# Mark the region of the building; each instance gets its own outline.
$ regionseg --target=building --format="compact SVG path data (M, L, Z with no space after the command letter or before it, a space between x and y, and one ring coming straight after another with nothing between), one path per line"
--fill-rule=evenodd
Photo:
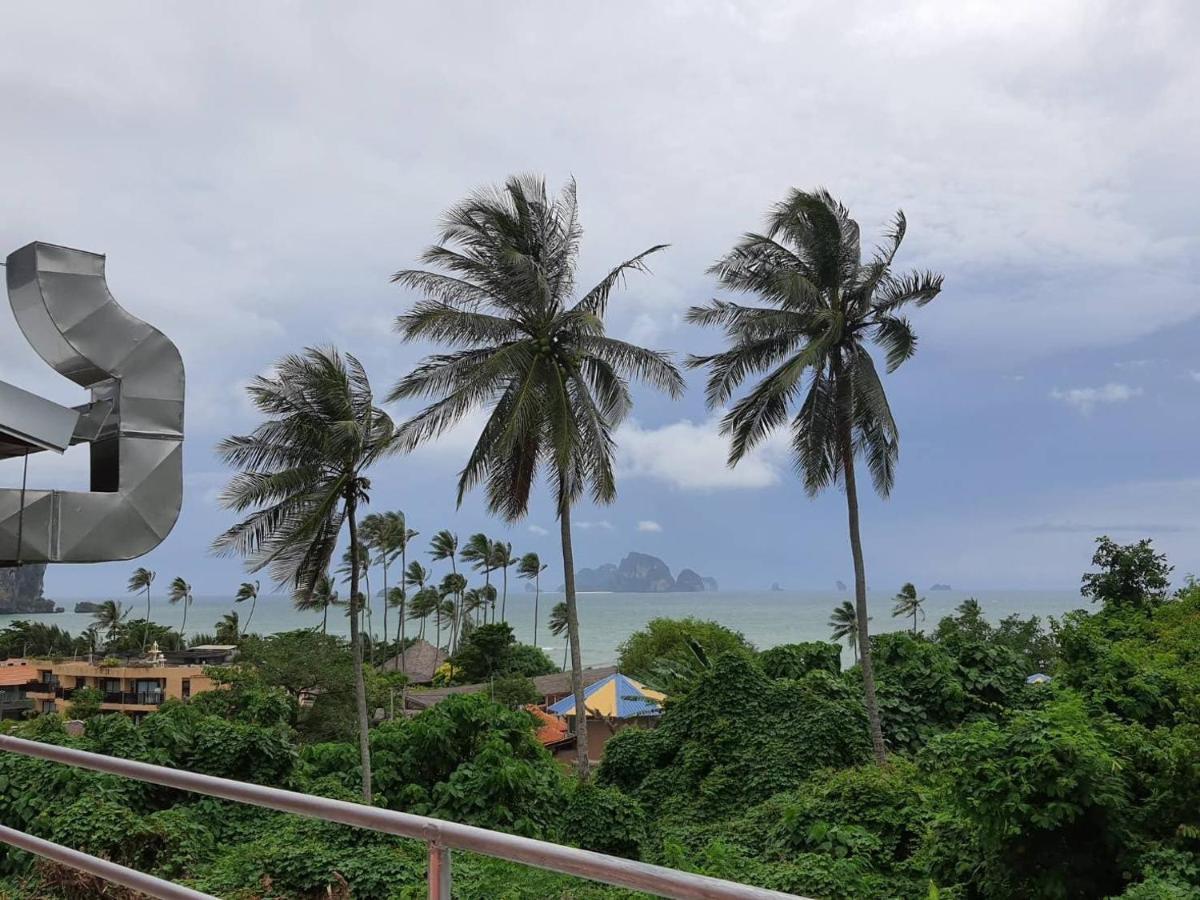
M627 727L657 727L666 696L616 671L584 687L584 701L588 724L588 756L590 760L599 760L603 755L606 743L615 734ZM563 718L573 735L575 731L576 708L574 696L569 694L546 708L549 714ZM566 759L565 748L554 751L557 758Z
M155 710L168 699L186 700L199 693L214 689L215 685L204 673L203 665L172 665L163 663L151 664L128 661L118 665L95 664L84 661L31 660L29 664L33 680L25 684L24 691L34 710L40 713L63 712L75 691L85 687L96 689L103 694L102 711L127 713L136 720Z
M430 684L437 670L449 658L446 653L423 639L419 639L405 649L404 654L398 654L383 663L382 670L386 672L398 672L406 675L411 684Z
M33 701L29 699L26 693L27 684L36 680L37 672L25 659L0 661L0 719L23 718L26 712L34 708Z
M482 682L408 692L405 697L405 709L421 710L430 708L453 694L468 693L485 693L490 691L491 685L487 682ZM567 671L531 678L535 688L542 697L543 704L549 704L571 694L571 673ZM587 667L582 672L582 679L585 689L611 675L617 671L615 666Z

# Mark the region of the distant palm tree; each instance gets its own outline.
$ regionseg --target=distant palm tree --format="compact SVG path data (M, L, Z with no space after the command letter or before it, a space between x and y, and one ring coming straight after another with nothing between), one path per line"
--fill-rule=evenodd
M123 621L127 617L128 612L119 601L107 600L100 604L93 614L97 627L103 630L107 640L112 641L118 632Z
M293 603L296 609L302 611L314 611L319 609L323 612L322 635L327 634L328 607L338 605L339 597L332 578L327 574L322 574L318 579L311 594L307 595L301 593L293 596Z
M383 568L383 584L384 612L383 625L384 645L389 640L388 613L391 597L389 574L391 564L400 558L402 573L406 562L406 549L408 542L418 533L407 527L404 513L400 511L391 511L376 515L371 527L372 537L371 545L377 552L376 560ZM364 523L368 520L372 520L372 516L368 516Z
M911 617L913 621L912 630L913 635L917 635L917 618L919 614L923 620L925 614L922 608L925 601L924 597L918 598L915 586L911 583L905 583L898 594L894 597L893 617Z
M352 578L352 560L357 555L358 563L357 572L358 576L364 583L366 588L365 593L360 591L359 600L367 600L354 605L359 612L360 627L364 629L372 642L373 650L373 636L370 631L371 614L369 573L370 569L370 549L363 543L359 548L357 554L349 547L343 552L342 561L336 572L343 576L343 580L349 583Z
M236 610L225 614L218 622L215 629L215 637L217 644L234 645L239 643L241 634L238 614Z
M567 635L564 646L564 661L562 667L565 671L567 664L567 652L569 648L568 613L568 607L565 601L560 601L551 610L549 621L549 629L552 635L556 637Z
M541 467L552 484L562 537L573 689L578 707L583 708L582 660L576 606L570 508L587 492L597 504L615 499L613 431L633 406L628 381L636 378L679 397L685 383L668 356L605 335L604 317L610 292L630 271L645 271L645 259L663 246L655 246L614 267L599 284L575 300L577 254L582 235L573 181L553 200L541 179L528 176L509 178L503 188L474 194L448 211L440 244L426 251L422 261L443 271L403 270L393 280L425 295L396 325L406 340L433 340L453 348L452 352L427 358L395 386L390 399L433 398L433 402L401 428L405 445L412 446L437 437L475 408L490 408L490 415L458 480L459 503L473 486L486 482L488 510L512 522L525 516L532 487ZM578 777L588 779L586 716L579 716L577 732Z
M188 610L193 600L191 586L181 577L176 577L171 583L168 590L168 602L173 605L183 603L183 615L180 633L181 641L185 636Z
M452 569L452 574L458 575L456 558L458 553L459 543L457 534L443 528L433 536L429 553L432 559L436 561L449 561ZM461 619L461 608L462 592L466 587L466 582L464 578L461 589L457 593L460 608L455 619ZM452 640L452 644L456 641L457 634Z
M811 495L840 480L844 487L855 576L857 622L865 701L875 758L881 764L886 758L870 650L865 567L860 533L855 457L864 458L877 492L885 497L891 489L898 452L898 431L867 342L874 342L884 351L889 372L915 354L916 338L902 310L907 304L924 305L941 292L942 276L929 273L894 274L890 269L905 234L906 220L899 212L885 246L866 265L862 261L859 227L845 208L824 191L809 193L793 190L768 216L767 234L748 234L711 270L726 289L758 296L767 305L750 307L721 299L689 310L688 322L723 327L730 345L724 352L689 358L689 366L710 368L706 397L711 408L725 408L746 379L761 373L762 379L731 407L722 421L722 431L731 436L730 465L735 465L770 433L790 423L794 463Z
M494 557L494 548L489 538L484 533L477 533L470 536L467 542L460 550L460 556L461 560L470 564L475 570L483 573L485 580L485 588L490 588L490 575L493 567ZM487 607L483 608L485 622L486 618Z
M425 634L426 620L439 609L441 602L441 596L435 587L425 586L416 592L409 602L408 618L419 623L418 639L424 639Z
M455 571L444 576L440 586L440 591L443 597L449 598L452 608L451 623L452 627L449 645L449 651L452 655L457 645L459 612L461 608L462 596L467 587L467 579Z
M309 349L301 354L287 356L276 365L271 376L257 376L247 390L266 420L250 435L227 438L217 449L227 463L243 471L232 479L222 498L226 507L250 515L215 541L217 552L245 556L252 572L268 567L277 581L290 586L293 594L310 597L329 566L343 527L347 527L352 558L359 558L358 509L367 503L370 483L366 473L374 463L399 449L392 419L375 405L368 377L358 360L331 348ZM357 608L360 598L358 567L352 567L350 590L350 624L364 801L371 803L372 785L362 641Z
M240 603L250 600L251 604L250 612L244 624L243 637L248 634L250 625L255 609L257 598L259 594L260 584L257 580L253 582L243 582L239 587L235 597L235 602Z
M535 587L535 606L533 624L533 633L532 644L537 647L537 636L540 593L540 574L546 570L548 566L541 563L538 554L534 552L525 553L520 559L517 570L518 576L528 581L533 580Z
M139 593L144 590L146 595L147 610L146 617L147 622L150 622L151 586L156 577L156 573L143 567L138 567L131 576L127 585L127 592L132 593ZM145 640L149 629L143 629L142 638L142 652L145 652Z
M848 600L844 600L840 605L834 608L829 621L829 626L832 630L832 638L836 641L845 640L847 644L853 651L855 662L859 661L858 649L859 633L857 622L857 612L855 604Z
M492 554L492 569L502 571L503 575L501 607L501 621L506 622L507 576L507 569L518 562L519 558L513 556L511 543L497 540L493 543Z

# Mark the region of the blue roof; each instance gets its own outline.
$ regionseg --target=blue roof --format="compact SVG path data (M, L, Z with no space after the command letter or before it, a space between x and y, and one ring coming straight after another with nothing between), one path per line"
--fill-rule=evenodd
M611 674L584 689L585 704L590 714L603 716L607 718L629 718L661 715L664 696L618 672ZM575 715L575 704L573 695L564 698L548 707L548 711L557 715Z

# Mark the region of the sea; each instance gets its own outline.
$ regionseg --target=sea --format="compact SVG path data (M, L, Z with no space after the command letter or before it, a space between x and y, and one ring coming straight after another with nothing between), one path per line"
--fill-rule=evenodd
M602 665L616 662L619 644L654 617L694 617L717 621L741 633L760 650L780 644L830 638L829 617L833 608L854 594L833 589L794 591L727 591L696 593L581 593L578 597L584 665ZM1016 590L926 591L925 619L917 624L928 630L969 596L978 600L988 619L995 622L1009 615L1055 617L1090 604L1075 591ZM564 640L551 636L547 623L551 608L562 598L561 593L543 591L538 602L536 641L534 636L535 596L519 589L509 591L505 612L518 641L540 645L558 664L563 662ZM260 595L249 630L261 634L321 626L321 613L295 611L285 593ZM77 599L120 600L134 618L145 616L145 599L128 595L113 597L56 599L66 613L0 615L0 628L15 620L44 621L78 634L94 622L91 615L71 612ZM226 613L236 609L244 626L250 604L235 604L230 596L197 596L188 612L187 633L214 632L216 622ZM872 633L907 629L912 622L891 617L892 594L869 593ZM151 619L176 629L181 625L182 609L168 604L164 596L151 596ZM328 626L329 633L348 634L348 622L343 608L330 608ZM372 632L381 637L383 631L383 605L377 599L371 614ZM395 610L389 610L388 629L394 638L397 622ZM427 638L434 638L434 619L425 624ZM417 623L407 622L407 635L416 635Z

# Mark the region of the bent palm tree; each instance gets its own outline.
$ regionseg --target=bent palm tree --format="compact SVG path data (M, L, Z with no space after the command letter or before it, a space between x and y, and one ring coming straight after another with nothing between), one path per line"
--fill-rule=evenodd
M832 631L832 639L837 642L844 639L852 651L856 664L858 660L858 640L857 613L855 605L850 600L844 600L840 605L834 608L828 623Z
M267 418L252 434L227 438L217 450L228 464L243 470L233 478L221 498L226 507L249 515L214 541L217 553L244 555L251 572L268 568L275 579L305 599L313 595L320 577L326 573L343 527L347 528L352 559L359 559L361 554L357 510L368 501L370 482L365 474L374 463L398 449L392 419L375 405L368 377L358 360L331 348L310 348L302 354L287 356L276 365L273 375L257 377L247 389L254 403ZM350 567L350 625L364 799L370 804L372 793L362 638L359 628L359 567Z
M183 603L183 614L180 632L181 641L185 637L188 609L192 602L192 587L181 577L176 577L171 583L168 590L168 602L173 605Z
M881 497L890 493L898 451L898 431L867 343L872 341L884 351L889 372L915 354L916 336L901 311L907 304L924 305L941 291L942 277L931 273L894 274L890 269L907 227L902 213L898 213L885 245L867 264L862 261L858 223L826 192L793 192L770 212L766 234L748 234L711 270L726 289L756 295L766 306L747 306L720 299L688 311L689 322L723 327L730 345L723 353L689 358L689 366L710 368L706 397L711 408L724 407L747 379L758 373L764 377L723 416L722 431L732 437L728 464L735 465L771 432L790 422L794 461L811 496L838 480L844 485L854 569L858 638L870 732L877 762L886 760L869 641L865 567L860 533L855 458L862 456Z
M535 587L535 602L532 645L537 647L537 635L540 593L540 574L546 570L547 565L542 564L537 553L530 552L523 555L519 560L517 572L518 576L528 581L533 580Z
M108 600L101 603L98 608L93 614L98 628L104 631L106 639L110 641L114 639L128 613L121 603L113 600Z
M452 574L457 575L457 569L458 539L457 535L448 530L443 529L433 536L429 553L432 559L436 561L449 560L452 570ZM461 611L462 592L466 587L465 578L462 587L457 593L457 597Z
M489 538L483 533L477 533L470 536L467 542L460 551L461 560L470 564L474 570L483 573L485 580L485 593L490 587L490 574L493 568L493 546ZM486 620L487 606L483 609L485 622Z
M573 181L552 201L541 179L513 176L502 189L478 192L447 212L440 244L426 251L422 261L443 271L404 270L394 280L425 295L396 325L407 341L430 340L450 346L452 352L427 358L395 386L391 399L429 398L434 401L401 428L405 445L412 446L437 437L475 407L491 412L458 480L459 503L473 486L485 482L489 511L511 521L524 517L538 470L543 470L553 488L562 541L573 690L578 708L583 709L582 667L571 534L571 508L587 491L595 503L610 503L615 496L613 431L633 405L627 381L634 377L678 397L684 381L668 356L605 335L604 317L610 293L627 272L645 270L645 258L663 247L657 245L616 266L601 282L575 301L575 271L581 233ZM578 774L588 778L586 716L577 717Z
M893 617L911 617L913 621L912 630L913 635L917 635L917 620L919 614L924 619L924 612L922 608L925 601L923 597L918 598L915 586L911 583L905 583L898 594L894 597Z
M225 644L235 644L239 642L241 633L238 614L235 610L227 613L218 621L215 631L215 638L218 643Z
M518 558L513 556L511 543L497 540L492 544L491 563L493 570L500 570L503 574L501 608L501 621L506 622L506 609L508 568L518 563Z
M553 636L558 637L568 633L568 607L565 601L561 601L552 608L549 619L549 630ZM564 647L564 660L562 668L565 669L567 665L567 651L569 647L569 635Z
M260 585L258 581L254 582L243 582L239 587L234 599L238 603L244 603L247 599L251 601L250 611L244 623L242 637L248 634L250 625L255 609L257 598L259 594Z
M127 585L127 592L132 593L139 593L144 590L146 595L147 610L146 621L150 622L151 610L151 586L156 577L156 573L143 567L138 567L131 576ZM143 628L141 652L145 652L145 640L149 630Z
M327 573L321 575L318 579L311 594L297 593L293 598L293 604L296 609L302 611L310 611L321 610L323 614L322 631L323 635L327 633L328 610L330 606L336 606L340 600L331 577Z

